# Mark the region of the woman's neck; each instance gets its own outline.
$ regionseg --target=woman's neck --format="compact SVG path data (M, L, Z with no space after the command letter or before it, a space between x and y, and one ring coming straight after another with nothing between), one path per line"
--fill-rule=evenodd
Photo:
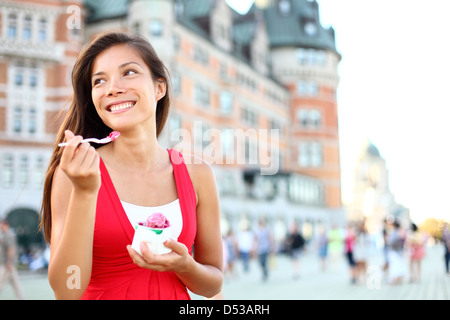
M144 171L157 169L164 163L163 159L168 156L166 150L159 145L156 137L141 133L129 133L123 132L117 140L107 145L104 150L101 150L100 155L105 158L111 165Z

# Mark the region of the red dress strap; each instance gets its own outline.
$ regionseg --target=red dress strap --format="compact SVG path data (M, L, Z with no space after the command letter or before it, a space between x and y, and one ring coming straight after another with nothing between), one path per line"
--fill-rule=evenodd
M178 240L180 242L186 244L193 244L188 246L189 253L191 254L195 238L197 225L196 218L196 207L197 203L195 191L186 166L185 161L182 154L176 150L172 149L168 150L172 164L180 204L183 218L183 228Z

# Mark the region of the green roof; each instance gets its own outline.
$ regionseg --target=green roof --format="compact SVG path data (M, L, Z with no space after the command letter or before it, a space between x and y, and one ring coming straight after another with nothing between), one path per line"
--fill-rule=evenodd
M326 29L322 27L319 17L318 5L316 1L302 0L289 0L291 3L291 8L288 14L282 14L279 9L278 5L274 4L264 10L264 14L270 43L271 47L284 46L291 46L319 48L331 50L336 52L334 29L332 28ZM304 29L304 24L309 21L316 25L317 31L315 35L311 36L307 34Z
M84 4L88 10L87 21L90 22L94 22L99 21L104 19L115 18L123 16L126 16L128 12L128 8L130 0L84 0Z
M280 11L278 5L278 1L273 1L272 5L262 11L266 26L271 47L287 46L304 47L308 47L331 50L336 52L334 29L330 27L327 29L323 28L320 22L318 4L316 0L288 0L291 5L289 13L283 15ZM182 3L184 9L182 15L176 19L185 26L204 37L209 38L209 22L208 18L217 0L176 0ZM128 6L132 0L84 0L88 13L87 22L93 22L105 19L121 17L128 15ZM257 11L262 12L254 4L251 8L245 15L241 15L233 10L233 39L235 43L242 44L248 44L254 36L255 26L255 16ZM304 26L306 21L312 22L316 25L317 31L315 35L311 36L305 33Z

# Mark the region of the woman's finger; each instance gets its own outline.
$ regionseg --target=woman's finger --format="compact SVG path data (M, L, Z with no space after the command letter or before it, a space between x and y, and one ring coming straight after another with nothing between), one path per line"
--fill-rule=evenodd
M63 168L67 166L72 160L76 152L77 147L80 143L83 138L80 136L74 136L74 135L71 131L67 130L66 131L66 139L67 145L64 149L61 158L61 165Z

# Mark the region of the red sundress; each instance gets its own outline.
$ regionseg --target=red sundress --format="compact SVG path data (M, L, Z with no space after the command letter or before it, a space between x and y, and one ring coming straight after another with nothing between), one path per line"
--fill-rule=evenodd
M126 248L127 245L132 243L134 229L128 219L104 163L100 159L100 166L102 183L98 196L94 232L92 272L90 282L81 299L86 300L102 299L109 300L151 300L155 299L170 300L174 299L185 300L191 300L186 287L173 272L161 272L145 269L134 264ZM182 216L183 226L178 241L185 244L191 255L196 233L196 198L193 186L182 155L177 150L168 150L172 165Z

